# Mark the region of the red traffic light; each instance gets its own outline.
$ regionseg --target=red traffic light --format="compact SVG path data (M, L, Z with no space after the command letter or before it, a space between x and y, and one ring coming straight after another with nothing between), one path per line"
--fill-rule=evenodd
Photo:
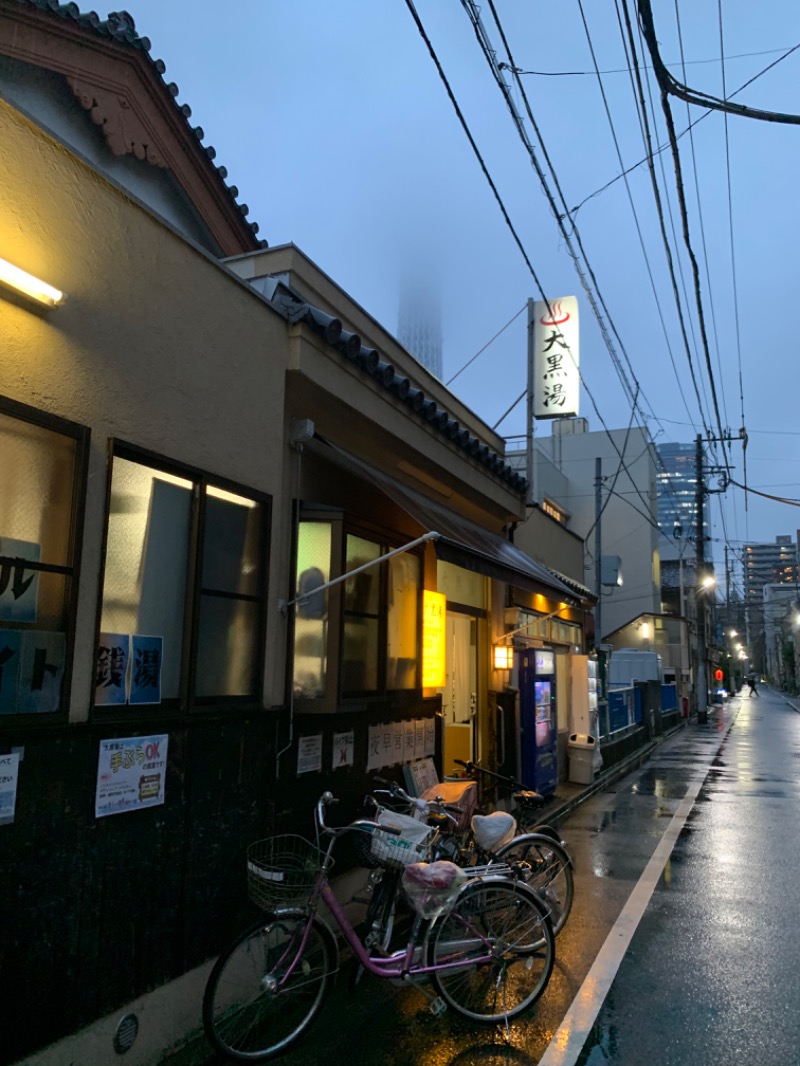
M723 672L720 668L715 671L715 679L718 681L722 681L724 676Z

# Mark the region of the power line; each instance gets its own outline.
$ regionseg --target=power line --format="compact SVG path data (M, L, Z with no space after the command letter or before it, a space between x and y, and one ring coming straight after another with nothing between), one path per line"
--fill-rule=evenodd
M471 22L480 47L506 103L509 112L538 177L601 331L602 336L635 414L638 408L639 385L621 339L600 293L598 283L590 265L576 225L573 222L573 233L569 233L564 224L568 212L565 199L554 167L551 161L522 83L517 76L517 84L528 115L566 214L561 214L513 100L484 27L476 4L471 0L462 0L462 4ZM604 319L598 306L599 301L620 346L635 383L635 390L626 377ZM517 68L493 0L489 0L489 5L508 58L507 68L512 71ZM581 380L618 456L622 468L626 469L623 452L619 451L582 376ZM579 256L571 244L574 236L597 294L597 298L580 265ZM500 421L521 401L520 396ZM649 502L642 497L643 504L647 507Z
M665 118L675 173L675 179L682 224L684 242L692 269L695 299L702 346L705 357L708 377L716 423L721 439L725 438L717 397L705 323L705 317L702 299L699 270L689 233L689 224L680 157L676 139L674 121L667 93L662 87L661 96L661 103ZM623 9L630 38L634 40L627 5L627 0L623 0ZM645 32L645 39L649 47L653 58L653 43ZM649 0L639 0L640 5ZM726 466L730 469L730 463L727 459Z
M594 75L596 71L553 71L519 70L518 74L551 77ZM746 58L779 53L785 49L771 49L762 51L736 54L728 57L730 59ZM680 65L684 68L688 65L715 64L721 61L716 58L686 61L682 59L680 64L676 63L665 63L667 67ZM602 74L629 73L629 67L605 70L598 73ZM652 65L641 68L647 70L653 70Z
M598 196L624 177L648 162L648 155L608 181L602 186L582 199L569 213L572 218L587 202ZM791 55L800 48L800 42L798 44L790 48L776 60L769 64L737 88L727 99L732 99L749 86ZM713 111L709 108L676 136L680 141L688 132L711 115ZM656 147L656 154L664 152L670 145L666 143Z
M663 95L667 96L671 95L690 103L731 114L759 120L787 124L800 124L800 115L751 108L693 90L679 82L671 75L660 56L650 0L637 0L640 23L649 49L655 74Z
M504 326L465 363L449 380L445 382L445 386L449 387L452 382L478 358L526 309L526 305L523 305Z

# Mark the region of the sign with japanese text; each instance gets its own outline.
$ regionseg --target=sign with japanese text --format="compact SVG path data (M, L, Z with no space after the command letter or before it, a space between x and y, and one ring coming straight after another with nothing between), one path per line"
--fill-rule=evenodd
M61 705L61 691L65 664L66 646L64 633L28 630L0 629L0 714L28 714L57 712Z
M333 752L332 769L347 767L352 766L354 761L354 731L340 733L335 733L333 737Z
M297 771L298 775L303 773L319 771L322 767L322 734L316 734L312 736L300 737L298 741L298 756Z
M0 620L5 621L31 623L36 621L39 573L26 567L25 561L40 562L40 547L38 543L0 537Z
M95 670L95 706L119 705L126 703L126 683L128 664L130 639L128 634L101 633L97 650Z
M0 755L0 825L14 823L19 761L19 753L15 752L11 754Z
M551 419L578 415L580 390L579 358L578 305L577 297L570 296L550 301L535 301L533 340L534 349L533 390L533 417L539 419Z
M143 737L105 739L100 741L95 803L95 818L163 804L165 800L165 782L167 762L168 734Z
M426 589L423 594L422 684L424 688L439 688L445 686L446 650L446 595Z
M145 636L133 635L132 642L130 673L130 691L129 700L130 704L161 704L161 669L163 646L163 638L159 636Z

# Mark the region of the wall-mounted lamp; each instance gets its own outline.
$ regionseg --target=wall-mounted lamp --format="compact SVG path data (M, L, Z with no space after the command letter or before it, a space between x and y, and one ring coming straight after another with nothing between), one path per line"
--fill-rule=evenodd
M48 307L53 307L63 303L66 298L64 293L31 275L3 259L0 257L0 282L17 292Z
M514 651L513 646L505 644L495 644L493 647L493 668L496 670L509 670L513 669L514 661Z
M641 635L644 640L648 640L650 635L649 623L643 622L641 625Z

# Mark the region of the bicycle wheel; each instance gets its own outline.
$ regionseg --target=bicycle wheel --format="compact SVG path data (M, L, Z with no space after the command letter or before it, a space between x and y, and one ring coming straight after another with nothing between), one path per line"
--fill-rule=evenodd
M566 922L573 902L574 887L571 860L567 852L547 834L531 833L517 837L499 849L495 857L505 863L524 862L530 865L530 874L525 875L525 883L539 894L549 908L554 934L558 934Z
M331 978L337 966L338 953L335 939L326 925L317 917L300 910L289 910L265 916L248 930L217 960L208 979L203 1000L203 1022L208 1039L217 1052L237 1062L259 1063L282 1052L306 1030L320 1009ZM302 939L309 928L305 944Z
M441 967L448 963L462 963L452 968L434 970L431 976L434 986L444 1001L463 1016L478 1022L495 1023L516 1017L540 997L549 981L555 958L554 938L546 910L537 895L520 882L498 878L468 882L461 891L452 910L431 928L428 939L427 964ZM488 953L492 956L488 962L477 962Z

